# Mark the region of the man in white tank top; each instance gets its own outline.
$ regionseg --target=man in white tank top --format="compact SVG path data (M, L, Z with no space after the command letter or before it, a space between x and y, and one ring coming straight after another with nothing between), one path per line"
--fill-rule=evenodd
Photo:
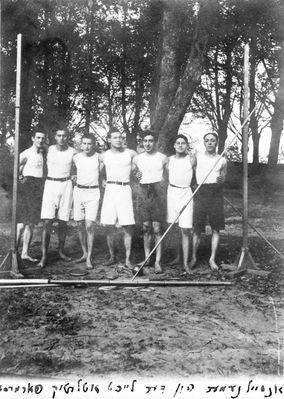
M81 149L82 151L74 156L73 161L77 171L76 184L73 193L73 199L74 221L76 221L79 229L79 238L83 253L82 257L75 262L79 263L85 261L87 269L93 269L92 258L92 253L94 244L95 224L97 217L100 199L99 178L99 174L102 163L101 164L100 154L95 152L95 144L93 135L84 135L81 139Z
M20 183L18 193L17 216L17 245L19 246L21 237L23 234L23 242L21 255L21 259L34 262L39 260L31 257L29 254L29 249L33 234L34 226L36 224L40 221L40 216L43 188L43 178L45 158L44 155L45 133L36 131L32 136L33 145L29 148L20 154L19 165L19 171Z
M143 133L143 143L144 151L136 156L133 161L133 169L137 171L136 175L139 180L138 201L138 216L140 221L143 225L144 245L145 259L147 258L151 250L152 229L154 234L156 244L161 237L161 227L162 223L166 222L166 207L165 194L162 183L163 181L163 175L169 159L162 153L157 151L155 145L155 137L153 132L148 130ZM155 269L155 273L162 273L161 260L161 245L159 245L156 251Z
M219 230L224 229L224 215L223 192L223 184L226 178L227 162L225 158L219 156L216 152L218 141L218 135L215 133L207 133L204 137L205 152L196 154L196 176L197 184L202 184L194 199L194 204L193 223L194 229L192 258L189 267L192 268L195 266L197 259L197 251L200 243L201 233L205 231L207 217L212 230L211 247L211 255L209 261L209 265L212 270L219 270L216 261L216 255L220 238ZM209 171L213 168L212 172L208 175Z
M66 130L57 130L55 136L56 144L49 147L47 155L47 167L48 171L44 189L41 213L41 219L43 219L42 248L42 257L38 265L42 268L46 267L47 258L47 254L53 222L57 216L58 221L59 256L63 260L68 261L72 260L64 254L64 248L68 222L72 204L72 195L73 189L70 177L74 152L73 148L68 146L68 135Z
M193 172L193 166L196 159L187 153L188 145L188 140L186 136L182 135L177 135L174 145L175 154L169 158L168 170L169 174L169 182L167 194L167 219L168 223L172 223L176 220L181 209L188 203L176 222L180 228L182 239L183 264L186 273L191 273L188 266L189 252L189 240L192 227L193 207L193 201L188 202L192 196L191 183ZM177 254L177 258L170 264L180 264L181 259L180 247L178 243Z
M135 223L134 217L132 195L132 191L130 185L130 177L132 166L132 161L137 152L124 147L120 131L115 130L109 133L110 146L111 148L102 154L102 162L105 168L106 176L106 186L102 205L101 216L101 223L110 227L107 237L107 241L110 257L109 261L104 265L111 265L116 263L114 244L114 227L118 225L122 226L124 233L124 242L126 253L125 266L133 268L130 260L132 239L132 227Z

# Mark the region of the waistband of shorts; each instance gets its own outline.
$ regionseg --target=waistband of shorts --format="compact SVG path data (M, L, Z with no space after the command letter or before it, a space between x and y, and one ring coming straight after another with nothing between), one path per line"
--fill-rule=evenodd
M192 187L189 186L185 187L174 185L170 183L169 182L169 186L176 188L183 189L188 189Z
M125 186L129 185L129 182L112 181L108 181L105 183L110 184L118 185Z
M213 189L216 188L220 189L224 187L223 186L222 184L214 183L205 183L201 185L199 185L197 186L201 188L199 189L204 188L206 188L211 189L209 188Z
M38 181L39 182L43 180L43 177L39 177L31 176L27 175L29 176L22 176L22 179L26 179Z
M99 188L99 185L88 185L90 186L86 185L81 185L77 183L76 186L77 187L83 189L92 189Z
M54 178L47 176L46 179L49 180L53 181L64 182L70 180L70 176L65 178Z

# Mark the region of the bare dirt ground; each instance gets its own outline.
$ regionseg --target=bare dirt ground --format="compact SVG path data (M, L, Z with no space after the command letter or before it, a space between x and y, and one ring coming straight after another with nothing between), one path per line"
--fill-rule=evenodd
M204 237L200 251L200 262L190 280L208 280L233 281L233 286L204 287L118 288L107 290L97 287L81 288L74 287L19 289L0 289L1 319L0 375L23 375L47 377L102 376L121 374L147 377L169 375L183 378L190 375L203 376L283 375L283 345L283 260L250 229L249 247L253 257L261 269L271 272L268 278L247 274L232 278L224 272L212 276L206 264L209 252L209 236ZM250 222L264 233L280 251L284 254L284 214L283 195L276 195L264 206L257 190L250 199ZM232 263L240 252L242 241L241 218L227 205L226 210L227 229L222 234L218 262ZM22 264L21 269L25 276L30 278L74 279L70 274L79 267L73 262L61 262L56 257L56 233L52 237L48 267L43 272L30 264ZM96 236L95 267L84 279L124 279L131 276L122 263L104 268L102 264L107 257L104 230L100 227ZM163 260L165 273L158 278L166 279L181 278L182 266L169 266L168 262L174 257L172 233L165 241ZM74 226L70 225L66 247L68 253L75 259L80 255L79 243ZM9 247L9 224L1 223L1 261ZM141 232L136 232L133 251L133 261L137 262L143 259ZM241 208L241 196L239 191L229 190L226 195L233 203ZM36 232L32 250L33 255L40 256L40 226ZM123 259L121 236L118 231L118 244L119 260ZM158 279L149 267L149 275L140 278Z

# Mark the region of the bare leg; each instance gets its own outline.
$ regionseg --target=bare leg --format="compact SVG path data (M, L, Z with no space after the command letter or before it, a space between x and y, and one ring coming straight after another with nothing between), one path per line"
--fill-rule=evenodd
M211 255L209 261L209 265L212 270L217 270L219 269L216 263L215 258L216 260L216 255L220 239L220 236L219 231L215 230L212 231L211 246Z
M124 233L124 242L126 254L125 265L130 268L133 268L133 266L130 260L131 253L132 237L133 232L131 226L125 226L123 227Z
M191 260L188 267L191 269L196 265L197 257L197 251L199 247L201 234L194 231L193 236L193 240L192 255Z
M86 219L86 223L87 243L87 252L86 265L88 269L92 269L93 268L92 259L92 254L94 243L95 228L95 224L93 221L87 220Z
M51 231L52 229L53 219L47 219L43 222L42 241L42 257L39 263L38 264L39 267L44 268L46 265L47 257L47 253L50 240Z
M157 247L156 252L155 269L155 273L162 273L161 260L162 248L161 244ZM153 228L155 239L155 246L158 243L161 237L161 223L159 222L153 222Z
M20 245L21 237L25 226L26 225L22 223L18 223L17 226L17 247L21 246Z
M143 235L144 247L144 251L145 259L147 259L150 253L151 247L151 222L147 221L146 221L144 222L143 223ZM146 263L147 266L148 262L148 260ZM144 263L143 261L142 263Z
M176 248L176 256L174 260L170 262L171 267L172 266L175 265L179 265L181 262L182 257L181 256L182 248L180 244L180 234L179 230L175 224L174 229L174 241Z
M85 221L83 220L78 222L77 221L78 233L80 242L83 254L82 257L76 260L76 263L80 263L86 260L87 258L87 239L86 232Z
M114 264L116 261L115 257L114 244L114 234L113 227L111 231L110 229L107 235L107 242L109 253L110 256L109 261L105 262L104 265L107 266Z
M26 260L30 260L28 261L35 262L39 260L34 258L33 258L28 254L30 245L32 238L34 229L34 225L32 224L27 224L29 225L25 225L23 236L23 244L22 248L21 259Z
M67 222L62 220L58 220L58 231L59 247L59 251L58 249L59 255L62 260L69 261L72 259L64 254L64 247L66 238L67 228Z
M189 250L189 243L190 229L181 228L182 238L182 242L183 258L183 262L184 268L187 273L190 273L190 270L188 266Z

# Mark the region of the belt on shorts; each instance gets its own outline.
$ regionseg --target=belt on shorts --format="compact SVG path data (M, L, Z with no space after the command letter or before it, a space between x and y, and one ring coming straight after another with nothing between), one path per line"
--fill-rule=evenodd
M105 183L109 184L113 184L120 185L124 186L129 185L129 182L125 182L113 181L108 181Z
M76 185L78 188L87 189L99 188L99 186L97 185L91 185L89 186L85 185L81 185L77 183Z
M182 189L186 189L190 188L190 186L186 187L176 186L178 185L169 184L169 186Z
M70 179L70 177L62 178L56 178L48 177L46 178L47 180L56 181L62 182L66 181Z

